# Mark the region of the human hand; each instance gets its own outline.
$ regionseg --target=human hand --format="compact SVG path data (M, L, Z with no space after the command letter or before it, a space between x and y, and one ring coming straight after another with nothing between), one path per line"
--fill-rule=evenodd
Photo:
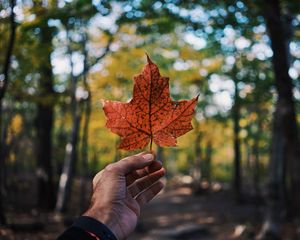
M164 176L165 171L160 162L155 160L155 156L150 153L144 152L137 155L130 156L121 160L118 162L110 164L96 175L93 180L93 193L90 207L84 215L94 218L106 225L115 235L119 240L127 238L134 229L137 223L137 220L140 214L140 208L158 194L163 187L163 183L159 179Z

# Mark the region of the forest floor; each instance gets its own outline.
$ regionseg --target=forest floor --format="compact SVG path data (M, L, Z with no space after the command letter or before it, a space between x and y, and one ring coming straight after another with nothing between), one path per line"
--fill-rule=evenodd
M139 223L133 235L127 240L170 240L174 239L193 240L228 240L232 239L239 240L254 239L259 229L264 218L262 213L264 208L263 204L255 204L248 201L241 204L237 204L231 191L225 189L218 184L214 184L213 188L194 194L190 187L185 186L169 189L159 195L143 209ZM51 214L43 215L43 221L44 225L39 225L40 221L31 225L32 229L28 228L22 228L12 225L11 228L0 228L0 240L48 240L56 239L57 235L65 229L62 218ZM293 240L300 239L300 228L297 233L291 230L291 226L285 225L283 240ZM20 214L14 218L17 223L28 222L30 216Z

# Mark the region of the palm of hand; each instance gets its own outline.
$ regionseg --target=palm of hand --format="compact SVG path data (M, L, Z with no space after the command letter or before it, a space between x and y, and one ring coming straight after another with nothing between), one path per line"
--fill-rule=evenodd
M116 163L108 165L107 167L96 175L93 181L93 190L92 203L90 209L84 214L95 218L109 227L118 239L125 239L134 229L137 223L137 220L140 214L140 208L149 201L163 188L163 184L159 180L164 174L164 170L160 162L156 161L146 161L142 154L126 158Z
M136 199L132 196L130 192L130 188L126 187L126 178L120 175L118 181L113 181L109 178L107 178L108 182L113 183L119 183L117 184L109 184L112 190L110 199L111 205L111 213L116 220L116 226L118 230L119 239L123 239L131 233L134 229L137 223L137 220L140 214L140 206Z

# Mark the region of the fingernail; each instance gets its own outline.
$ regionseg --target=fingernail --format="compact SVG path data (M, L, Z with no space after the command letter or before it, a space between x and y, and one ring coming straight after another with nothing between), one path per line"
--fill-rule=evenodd
M143 155L143 158L147 161L152 161L154 158L155 157L151 154L147 154Z

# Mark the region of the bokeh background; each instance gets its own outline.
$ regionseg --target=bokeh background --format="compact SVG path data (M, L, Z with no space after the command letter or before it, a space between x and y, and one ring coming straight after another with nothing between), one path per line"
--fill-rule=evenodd
M135 0L129 1L83 0L0 0L0 141L0 239L54 239L72 220L86 209L90 195L90 186L93 176L108 164L134 153L118 150L119 138L104 127L106 120L102 110L101 99L128 101L132 98L133 77L141 71L146 62L147 52L160 69L161 75L170 77L170 88L174 100L189 99L199 94L199 100L193 122L194 130L178 139L178 148L155 147L157 158L161 160L167 170L165 190L144 212L132 239L300 239L300 146L299 142L300 96L300 2L296 0L240 0L236 1L180 0Z

